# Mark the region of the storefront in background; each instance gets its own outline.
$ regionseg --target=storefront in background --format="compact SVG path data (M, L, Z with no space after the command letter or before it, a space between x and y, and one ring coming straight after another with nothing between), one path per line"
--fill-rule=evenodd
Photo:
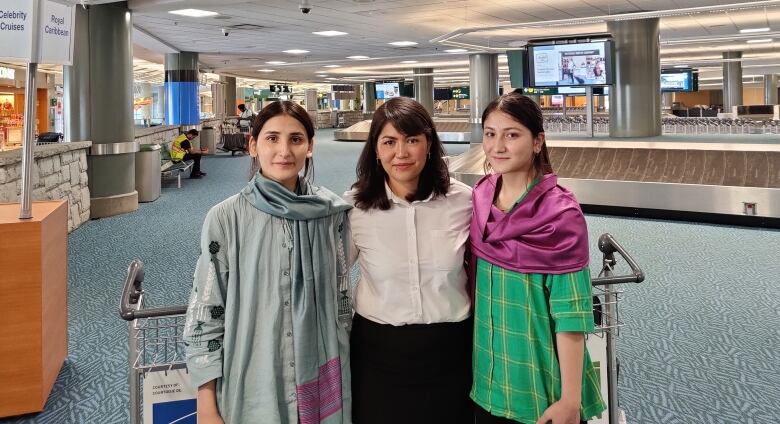
M7 150L21 147L24 136L24 123L25 101L26 70L22 67L9 65L0 65L0 150ZM36 119L35 124L36 134L50 131L50 107L53 103L49 95L50 89L56 100L54 75L40 72L37 76L36 105ZM54 102L54 111L56 116L57 108Z

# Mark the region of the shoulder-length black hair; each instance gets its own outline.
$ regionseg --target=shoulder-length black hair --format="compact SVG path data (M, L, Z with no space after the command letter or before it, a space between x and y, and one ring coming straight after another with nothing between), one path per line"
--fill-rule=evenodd
M492 101L486 108L482 115L482 127L490 114L497 111L505 113L524 126L529 130L535 139L539 134L545 132L543 127L544 121L542 112L538 104L528 97L515 90L515 91L505 94ZM533 163L534 168L538 176L553 172L546 143L542 144L541 152L534 156ZM485 173L489 172L491 168L486 157L484 165Z
M406 201L424 200L433 194L434 198L440 195L446 195L450 185L448 169L443 159L444 150L431 117L421 104L410 98L397 97L389 100L377 109L373 116L368 136L356 167L357 180L351 187L356 190L354 197L356 207L363 210L375 208L382 210L390 209L391 203L387 196L385 185L387 175L382 166L378 161L377 147L379 135L387 124L391 124L401 133L407 136L425 135L429 148L429 155L421 172L417 189L406 197Z
M308 138L308 142L312 143L315 132L313 123L308 113L303 107L296 103L289 101L274 101L265 106L255 118L253 122L251 133L252 139L250 142L258 143L258 137L263 127L268 120L280 115L287 115L292 117L301 123L305 130ZM309 180L312 178L314 164L312 158L306 158L305 162L303 175L304 179ZM259 161L253 157L251 162L250 179L260 170Z

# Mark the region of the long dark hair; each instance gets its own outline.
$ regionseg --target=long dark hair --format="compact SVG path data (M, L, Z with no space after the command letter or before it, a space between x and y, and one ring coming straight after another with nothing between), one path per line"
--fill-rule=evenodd
M391 124L400 132L408 136L425 135L429 146L429 155L420 175L417 189L406 197L406 201L424 200L433 194L434 198L440 195L446 195L450 185L448 169L442 157L444 150L430 115L421 104L412 99L404 97L397 97L389 100L377 109L373 116L368 136L356 167L357 180L351 187L357 191L354 197L356 207L363 210L375 208L386 211L392 206L386 194L385 183L388 176L377 158L377 145L379 136L386 124Z
M275 101L265 106L255 118L253 124L251 135L254 140L256 150L260 132L267 121L279 115L287 115L292 117L301 123L305 130L308 138L308 142L311 143L315 134L314 126L308 113L303 107L296 103L289 101ZM303 177L308 181L313 177L313 170L314 164L312 158L306 158ZM250 175L250 180L260 168L258 160L253 158L251 162Z
M526 127L531 133L534 139L541 133L545 133L543 125L544 121L542 112L539 106L531 99L516 90L498 97L487 106L482 115L482 124L483 128L487 117L492 113L497 111L505 113L509 115L516 121ZM542 144L540 153L534 155L533 164L537 176L553 173L546 142ZM491 169L489 162L486 157L484 164L485 173L489 173Z

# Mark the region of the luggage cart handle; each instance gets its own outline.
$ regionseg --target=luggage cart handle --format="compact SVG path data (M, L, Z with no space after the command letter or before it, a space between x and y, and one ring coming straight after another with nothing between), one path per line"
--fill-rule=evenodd
M609 264L613 265L615 263L614 254L616 251L624 259L631 269L632 274L628 275L618 276L608 275L591 279L593 287L597 285L603 286L608 285L628 283L641 283L645 278L644 272L633 258L613 236L609 233L605 233L600 236L598 243L599 249L603 254L605 265Z
M174 315L181 315L185 313L187 308L185 305L169 307L152 308L142 309L140 302L141 296L143 292L142 285L144 277L143 263L139 260L135 259L129 265L123 289L122 297L120 301L119 314L125 320L130 321L141 318L147 318Z

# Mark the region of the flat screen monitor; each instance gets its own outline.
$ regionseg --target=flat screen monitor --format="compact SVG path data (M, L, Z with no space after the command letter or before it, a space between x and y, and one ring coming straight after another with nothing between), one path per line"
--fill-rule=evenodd
M519 50L509 50L506 52L507 58L507 62L510 78L510 85L514 88L522 88L530 86L528 71L528 53L526 49L521 49Z
M387 83L376 83L376 99L388 99L401 96L399 85L399 82L389 82Z
M698 90L698 74L694 73L691 69L676 70L662 70L660 83L662 92L690 92Z
M467 86L463 87L453 87L452 90L452 98L455 99L469 99L470 97L470 88Z
M605 85L610 85L614 83L613 56L613 42L608 40L591 42L566 44L541 44L529 46L529 53L530 85L534 87Z
M452 99L452 93L450 88L446 87L436 87L438 88L434 88L434 100L437 101L449 100Z

